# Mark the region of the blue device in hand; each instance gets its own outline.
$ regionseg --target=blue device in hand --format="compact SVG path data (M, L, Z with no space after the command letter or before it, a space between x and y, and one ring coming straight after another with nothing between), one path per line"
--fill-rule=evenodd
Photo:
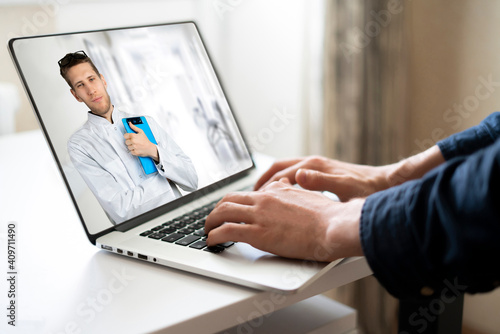
M124 125L125 129L127 133L137 133L129 127L129 122L139 128L143 130L150 142L157 145L157 143L149 126L145 117L142 116L138 117L123 118L122 121ZM146 175L151 174L157 171L156 166L152 158L148 157L138 157Z

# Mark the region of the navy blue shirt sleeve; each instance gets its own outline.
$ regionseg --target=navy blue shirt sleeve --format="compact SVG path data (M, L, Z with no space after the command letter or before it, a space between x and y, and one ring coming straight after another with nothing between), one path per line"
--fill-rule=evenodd
M496 112L491 114L478 125L461 132L453 135L437 143L445 160L449 160L455 157L469 155L477 151L490 145L500 137L500 112Z
M468 141L469 133L462 137L457 135L453 140L459 148L449 151L458 157L452 158L423 177L372 195L367 198L362 211L360 226L360 234L363 251L374 274L385 288L396 297L403 299L413 299L425 296L443 295L446 291L461 292L479 292L491 290L500 285L500 267L498 263L500 256L500 139L474 153L469 152L463 144ZM476 133L490 132L489 119L482 129L475 129Z

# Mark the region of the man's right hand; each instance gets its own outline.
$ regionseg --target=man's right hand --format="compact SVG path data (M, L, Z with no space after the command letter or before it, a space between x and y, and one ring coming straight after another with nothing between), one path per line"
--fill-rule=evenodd
M355 199L346 203L334 202L322 194L293 187L287 179L283 178L266 186L259 191L229 193L220 201L206 219L205 232L208 236L206 242L210 246L229 241L245 242L259 249L288 258L304 259L329 262L340 258L363 255L360 238L359 229L362 208L364 204L364 199Z

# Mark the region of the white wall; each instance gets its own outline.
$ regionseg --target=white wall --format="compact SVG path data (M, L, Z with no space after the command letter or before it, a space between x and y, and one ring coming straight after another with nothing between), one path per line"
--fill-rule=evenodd
M322 18L321 5L323 1L287 0L261 0L243 1L215 0L123 1L113 0L101 1L59 0L31 1L31 5L5 5L10 1L4 0L0 5L0 32L4 41L13 36L96 29L110 27L147 24L183 20L194 20L198 23L233 108L247 138L254 150L278 157L293 156L304 154L305 119L302 112L309 103L304 97L304 90L310 86L308 81L311 61L310 55L321 53L310 48L310 41L321 37L316 34L312 38L307 35L313 33L312 27L321 27ZM23 92L22 104L17 126L20 131L31 129L37 126ZM0 66L8 69L5 79L0 77L0 81L15 82L19 86L19 82L4 48L0 53ZM320 71L319 61L312 70ZM320 49L321 45L316 44L316 48Z

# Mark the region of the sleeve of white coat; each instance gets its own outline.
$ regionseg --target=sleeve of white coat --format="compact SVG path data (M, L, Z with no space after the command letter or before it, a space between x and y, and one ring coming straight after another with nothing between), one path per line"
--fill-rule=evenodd
M148 117L148 121L156 138L160 162L157 165L158 170L161 175L174 182L184 190L187 191L195 191L198 187L198 175L194 166L191 160L168 134L152 119Z
M68 151L72 162L78 171L114 224L117 224L155 208L167 202L173 198L170 187L167 185L163 188L165 193L158 193L158 187L154 187L156 182L167 182L160 175L145 180L139 185L124 189L110 172L98 163L76 144L70 141L68 144Z

